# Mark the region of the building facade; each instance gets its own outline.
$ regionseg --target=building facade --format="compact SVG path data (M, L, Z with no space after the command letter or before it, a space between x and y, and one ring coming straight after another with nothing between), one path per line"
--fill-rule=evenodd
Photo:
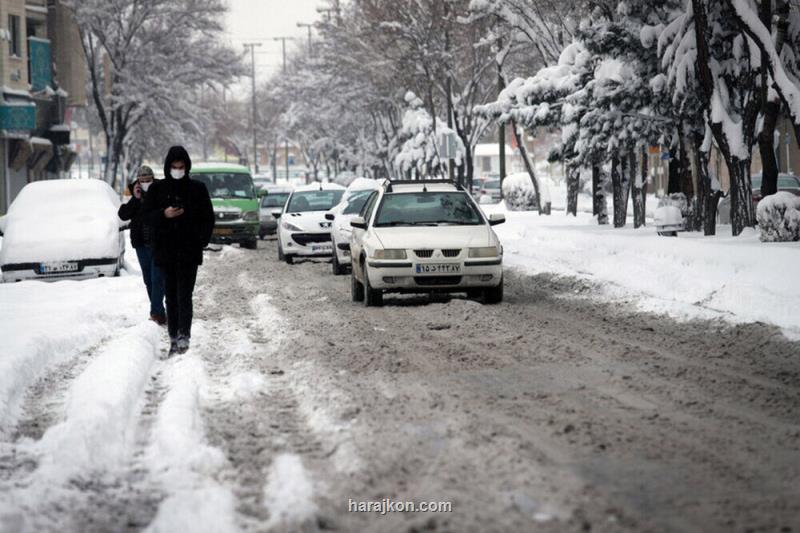
M70 148L70 106L85 104L85 85L86 75L78 31L69 11L57 0L0 0L0 165L0 214L4 214L20 190L29 182L62 177L73 162L76 153Z

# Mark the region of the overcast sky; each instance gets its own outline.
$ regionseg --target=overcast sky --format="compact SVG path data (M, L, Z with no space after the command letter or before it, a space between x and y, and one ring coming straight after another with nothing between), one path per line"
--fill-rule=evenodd
M308 40L308 28L297 28L297 22L313 23L321 16L315 9L325 3L319 0L227 0L229 11L227 19L227 36L231 44L241 50L244 42L259 42L263 45L256 49L256 78L263 80L281 68L281 41L273 41L274 37L288 36ZM249 89L250 79L242 80L242 85ZM287 40L287 50L293 45Z

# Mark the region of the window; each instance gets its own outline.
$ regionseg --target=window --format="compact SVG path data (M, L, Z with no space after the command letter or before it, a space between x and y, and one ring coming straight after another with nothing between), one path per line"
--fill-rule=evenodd
M8 15L8 29L10 34L9 51L11 56L21 57L21 42L20 21L20 17L16 15Z
M483 219L465 192L423 192L421 193L411 193L389 194L385 195L375 218L375 227L404 226L475 225L483 224Z
M482 157L482 171L487 172L491 171L491 158L489 157Z
M363 209L365 205L375 191L359 191L354 193L348 198L346 206L342 214L349 215L359 214Z
M267 208L274 207L283 208L289 196L289 193L269 193L263 197L261 206Z
M247 174L231 173L200 173L198 174L193 174L192 178L205 184L211 197L225 199L252 199L256 197L251 177Z
M305 191L294 193L289 201L286 211L290 213L321 211L328 211L340 202L344 190L317 190L313 191Z

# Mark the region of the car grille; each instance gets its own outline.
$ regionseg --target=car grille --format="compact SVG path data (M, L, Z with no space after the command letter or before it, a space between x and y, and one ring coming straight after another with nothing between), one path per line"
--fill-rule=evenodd
M414 250L415 254L420 258L431 258L433 254L434 250Z
M214 214L217 221L230 221L239 219L242 215L240 213L232 212L218 212Z
M292 239L297 243L304 246L311 243L331 242L331 233L319 233L315 234L309 233L296 233L292 235Z
M434 286L457 285L461 282L463 276L418 276L414 278L417 285L424 286Z
M457 257L461 254L461 249L442 249L442 254L446 257L450 258Z

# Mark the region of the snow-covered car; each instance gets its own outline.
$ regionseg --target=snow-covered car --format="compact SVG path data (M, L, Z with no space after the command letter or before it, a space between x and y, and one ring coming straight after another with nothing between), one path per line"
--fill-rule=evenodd
M290 195L283 209L273 210L273 215L278 221L278 258L292 264L296 256L330 256L333 252L331 240L331 229L332 223L325 218L325 214L341 201L345 188L339 185L330 183L317 183L296 188Z
M33 182L25 186L10 206L8 214L0 219L0 232L3 236L3 245L0 251L0 267L3 282L30 280L54 280L66 278L87 278L119 275L124 261L125 242L122 230L124 226L117 213L120 203L119 197L106 182L93 180L53 180Z
M340 275L345 274L351 262L350 255L350 241L352 233L351 220L360 214L370 196L380 187L382 182L366 178L356 178L348 187L343 196L341 202L325 215L326 219L332 222L332 243L333 247L332 270L334 275Z
M282 209L293 189L292 186L268 184L261 191L259 214L260 224L259 237L263 239L267 235L272 235L276 233L278 225L277 220L271 213L277 209Z
M484 303L499 303L503 297L503 252L501 244L491 226L505 222L505 214L492 214L487 218L469 194L461 188L447 181L387 181L368 202L362 215L351 220L353 231L351 242L352 263L351 286L352 301L363 301L368 306L382 306L384 292L465 292L471 297L483 297Z
M664 205L656 208L654 215L654 222L658 235L665 236L677 236L677 231L684 231L685 227L685 222L680 208L674 205Z

